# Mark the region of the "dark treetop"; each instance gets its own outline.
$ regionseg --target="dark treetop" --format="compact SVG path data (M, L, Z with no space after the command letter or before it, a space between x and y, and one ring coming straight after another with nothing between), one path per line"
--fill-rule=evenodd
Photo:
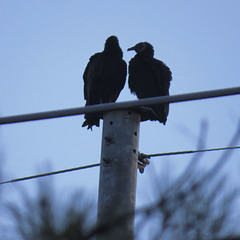
M115 102L119 95L125 84L127 72L127 67L126 62L122 59L123 55L122 51L119 45L118 38L115 36L111 36L106 40L104 50L91 56L83 75L84 83L84 97L86 101L86 106L91 105L104 103ZM90 114L85 114L85 120L82 127L88 126L91 130L93 125L99 126L99 121L102 115L98 113L92 113Z
M129 87L132 93L136 94L139 99L144 98L152 97L163 96L169 95L170 82L172 78L172 74L170 70L163 62L159 60L154 58L154 51L153 47L150 43L146 42L141 42L132 47L127 50L135 50L137 54L130 60L129 65L129 79L128 81ZM169 104L165 103L146 108L145 120L149 119L152 120L157 120L165 125L167 118L169 110ZM144 114L141 114L141 117L144 118Z

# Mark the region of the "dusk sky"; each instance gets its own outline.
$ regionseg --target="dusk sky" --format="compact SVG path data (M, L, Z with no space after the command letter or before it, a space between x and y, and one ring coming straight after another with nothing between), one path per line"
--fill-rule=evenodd
M240 52L240 0L199 0L195 1L185 0L180 1L174 0L133 1L127 0L118 1L44 0L39 1L25 0L0 1L0 116L5 116L85 106L83 94L83 81L82 76L90 56L103 50L105 40L112 35L117 35L126 63L134 56L134 52L127 52L127 48L146 40L154 46L155 56L169 66L173 74L170 90L171 95L239 86ZM100 162L102 125L102 120L99 128L94 127L92 132L80 126L84 120L82 115L70 117L0 126L0 137L3 180L31 175L50 170L58 170L96 163ZM208 127L205 142L205 148L226 147L237 129L240 116L239 106L240 95L219 98L171 104L168 119L165 126L157 122L142 122L140 128L139 151L149 154L154 153L196 149L202 122L206 122ZM167 171L171 177L177 176L186 166L193 155L173 156L152 159L144 174L138 174L137 191L137 207L147 204L154 196L154 191L152 175L160 176L163 171ZM92 201L97 202L99 171L99 167L58 175L53 178L57 194L69 194L81 188ZM231 186L237 186L240 167L239 150L235 150L223 171L229 174ZM215 152L203 154L201 165L204 169L209 169L222 153ZM136 96L130 94L127 82L117 101L135 100ZM5 185L4 189L7 193L4 199L11 200L15 195L13 190L19 183ZM37 180L30 180L20 183L34 195Z

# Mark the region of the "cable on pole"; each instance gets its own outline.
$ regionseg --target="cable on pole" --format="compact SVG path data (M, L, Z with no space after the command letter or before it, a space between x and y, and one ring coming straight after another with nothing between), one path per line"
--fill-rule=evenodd
M240 149L240 146L236 146L234 147L230 147L214 148L210 149L192 150L185 151L171 152L163 153L149 154L139 153L138 158L138 166L140 173L143 173L144 172L144 168L150 163L150 161L146 159L148 158L160 156L179 155L182 154L190 154L202 152L216 151L223 150L229 150ZM14 179L1 182L0 181L0 185L8 183L12 183L22 181L28 180L36 178L42 177L59 174L68 172L80 170L95 167L100 166L100 163L96 163L96 164L89 165L73 168L56 171L46 173L35 175L19 178Z
M231 147L215 148L203 149L195 150L179 151L175 152L161 153L148 154L140 153L139 154L138 160L141 161L140 159L142 159L154 157L168 156L173 155L187 154L194 153L207 152L216 151L227 150L231 150L240 148L240 146L235 146L237 147Z
M213 90L197 92L168 96L164 96L151 98L147 98L139 100L129 101L114 103L108 103L93 105L82 107L66 109L50 111L18 115L2 117L0 117L0 125L14 123L30 121L47 119L78 115L84 114L86 113L103 112L117 110L128 109L132 109L143 106L149 106L157 104L182 102L185 101L198 100L202 99L220 97L240 94L240 87L236 87L232 88L228 88Z
M47 176L59 174L68 172L80 170L94 167L100 166L100 163L96 163L96 164L89 165L73 168L67 169L56 171L46 173L35 175L19 178L14 179L6 181L0 182L0 186L1 184L12 183L22 181L38 178Z
M240 149L240 146L236 146L234 147L228 147L216 148L206 149L194 150L180 151L164 153L148 154L140 153L139 156L139 161L141 161L141 159L152 158L150 157L166 156L173 155L188 154L204 152L216 151L227 150Z

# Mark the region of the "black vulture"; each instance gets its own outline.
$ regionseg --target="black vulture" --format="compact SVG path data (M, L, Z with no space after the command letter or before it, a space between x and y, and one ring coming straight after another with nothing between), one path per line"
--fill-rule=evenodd
M127 65L123 58L123 53L119 45L118 37L114 36L111 36L106 40L104 50L93 55L90 59L87 65L83 75L84 83L84 97L86 101L86 106L104 103L115 102L119 95L125 84L127 72ZM102 115L99 113L92 113L90 114L85 114L85 120L82 127L88 126L91 130L93 125L99 126L99 121Z
M152 97L163 96L169 95L170 82L172 78L172 74L169 68L163 62L159 60L154 58L154 51L153 47L150 43L146 42L140 42L133 47L129 48L128 47L128 51L132 50L136 50L136 55L130 60L129 65L129 77L128 81L129 87L132 93L136 94L139 99ZM155 105L145 108L149 111L147 115L149 120L157 120L165 125L167 118L169 110L169 104L168 103L164 104Z

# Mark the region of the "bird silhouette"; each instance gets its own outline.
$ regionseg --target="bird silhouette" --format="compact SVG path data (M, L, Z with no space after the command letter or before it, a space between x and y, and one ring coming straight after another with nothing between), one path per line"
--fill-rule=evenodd
M130 60L129 65L129 75L128 82L131 93L135 94L139 99L153 97L164 96L168 96L169 94L170 81L172 80L172 74L168 66L167 66L161 61L155 58L154 57L154 51L153 47L150 43L146 42L141 42L128 49L128 51L132 50L136 51L136 55ZM153 105L150 107L145 107L144 109L145 116L142 115L143 120L157 120L165 125L169 111L169 103Z
M127 69L127 65L123 58L123 53L119 45L118 37L114 36L111 36L106 40L104 50L101 52L96 53L92 56L90 58L83 75L84 83L84 97L86 101L86 106L91 105L113 102L115 102L124 86L126 81ZM101 117L101 113L88 113L84 115L85 120L81 127L89 126L87 129L92 129L93 125L99 126L99 122Z

